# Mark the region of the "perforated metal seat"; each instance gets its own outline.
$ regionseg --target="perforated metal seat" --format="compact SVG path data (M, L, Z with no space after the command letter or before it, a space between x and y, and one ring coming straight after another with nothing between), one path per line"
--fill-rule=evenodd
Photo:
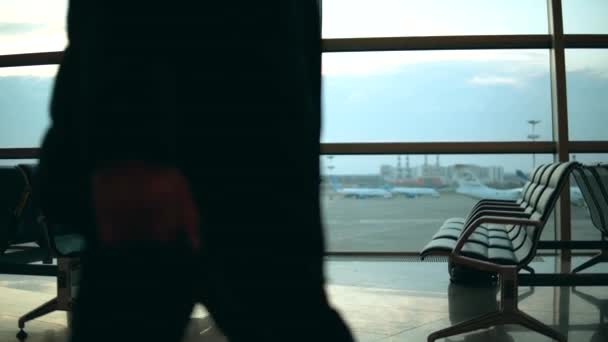
M473 208L470 212L473 213L478 210L489 207L500 207L515 210L526 206L525 202L538 184L543 174L550 165L551 164L541 164L532 172L530 180L527 181L522 188L522 197L517 200L507 200L485 199L480 200ZM457 228L462 229L462 227L468 218L454 217L446 220L442 226L448 226L452 228Z
M498 209L504 209L497 206L481 206L460 223L453 219L445 222L427 245L422 249L421 256L442 254L447 255L451 254L466 224L484 212L504 216L515 216L521 218L531 218L534 214L543 215L537 211L542 204L541 199L549 198L546 193L552 191L550 183L554 174L562 164L558 163L539 166L533 173L532 180L527 183L524 190L522 199L517 201L517 210L503 208L507 210L491 210L485 208ZM518 265L529 255L532 236L527 228L520 225L498 224L483 224L478 227L468 238L463 248L463 254L478 259L491 261L499 264Z

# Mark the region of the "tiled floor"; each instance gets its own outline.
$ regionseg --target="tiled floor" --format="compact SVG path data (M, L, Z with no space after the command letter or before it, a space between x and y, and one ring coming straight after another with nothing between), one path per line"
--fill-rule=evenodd
M339 309L356 335L358 341L425 341L429 333L497 308L497 290L492 288L474 288L451 285L447 276L445 263L406 263L401 261L345 260L332 259L327 264L329 283L328 289L332 303ZM568 335L569 341L584 342L608 341L608 287L555 288L539 287L520 302L520 308L536 318ZM19 315L53 297L55 288L52 278L0 275L0 342L16 341L16 322ZM507 326L478 331L442 341L550 341L550 339L517 326ZM65 341L67 334L66 314L55 312L27 324L30 342L56 342ZM219 342L226 341L213 326L203 307L197 307L193 313L185 342L196 341ZM546 272L555 268L552 257L533 264L537 270ZM608 264L590 270L590 272L608 272ZM532 289L520 287L520 296Z

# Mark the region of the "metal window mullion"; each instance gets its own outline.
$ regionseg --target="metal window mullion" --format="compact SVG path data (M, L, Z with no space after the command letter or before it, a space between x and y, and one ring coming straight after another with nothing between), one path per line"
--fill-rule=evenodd
M322 154L340 155L369 155L392 154L510 154L533 153L545 153L552 154L556 152L555 147L555 143L550 141L544 142L514 141L512 142L408 142L402 142L348 143L321 143L321 150Z
M5 159L34 159L38 158L39 148L0 148L0 160Z
M404 142L378 143L321 143L321 154L344 155L365 155L398 154L511 154L534 153L544 153L551 154L555 153L555 143L549 141L545 142L539 141L535 142L521 141L516 141L512 142L414 142L408 143ZM24 159L37 158L39 152L39 148L0 148L0 159Z
M60 64L63 57L64 51L54 51L52 52L28 53L21 54L5 55L0 55L0 68L7 67L22 67L27 66L50 65Z
M322 40L323 52L358 52L381 51L401 51L456 50L493 49L549 49L553 47L554 40L551 35L488 35L466 36L434 36L412 37L384 37L362 38L327 38ZM0 67L12 67L59 64L63 56L63 51L51 51L49 52L28 53L9 55L0 55ZM576 34L563 35L561 40L566 48L608 48L608 35L604 34L584 35Z
M556 144L556 152L555 157L559 162L569 161L568 111L567 100L567 91L565 57L565 44L563 24L562 0L547 0L548 13L549 17L549 31L552 38L551 61L551 90L553 121L553 130L554 140ZM572 240L569 184L566 184L557 204L556 213L556 226L559 231L559 239L565 241ZM569 262L570 254L565 249L562 253L562 263Z
M564 34L563 38L564 40L564 48L574 48L597 49L604 49L608 48L608 34Z
M608 153L608 141L569 141L569 153Z
M485 49L547 49L551 47L551 35L478 35L476 36L433 36L411 37L384 37L362 38L327 38L322 40L323 52L358 52L381 51L405 51L428 50L462 50Z

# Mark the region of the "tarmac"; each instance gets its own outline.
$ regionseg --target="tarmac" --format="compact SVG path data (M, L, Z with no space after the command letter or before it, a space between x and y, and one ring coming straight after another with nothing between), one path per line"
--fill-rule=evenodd
M416 252L421 250L431 239L445 220L454 217L465 217L477 201L476 199L455 193L442 193L440 198L422 197L409 199L400 197L388 198L372 198L362 199L344 198L340 195L324 193L322 203L327 244L327 250L331 252ZM586 207L571 206L572 220L572 238L579 240L600 240L600 232L593 226ZM555 224L552 216L543 230L542 240L555 240Z

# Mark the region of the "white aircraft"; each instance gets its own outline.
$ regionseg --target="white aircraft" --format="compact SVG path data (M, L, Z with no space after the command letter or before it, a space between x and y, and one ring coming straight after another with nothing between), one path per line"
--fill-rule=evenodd
M466 172L461 178L457 179L458 185L455 192L478 199L514 200L519 199L522 195L522 188L504 189L499 189L491 188L483 184L470 173Z
M333 177L330 180L333 190L337 193L342 195L346 198L364 199L367 198L392 198L393 194L389 191L385 189L381 188L342 188L336 181Z
M409 198L413 198L423 196L429 196L435 198L440 198L440 193L436 190L431 188L419 187L395 187L388 190L394 195L399 195L404 196Z

